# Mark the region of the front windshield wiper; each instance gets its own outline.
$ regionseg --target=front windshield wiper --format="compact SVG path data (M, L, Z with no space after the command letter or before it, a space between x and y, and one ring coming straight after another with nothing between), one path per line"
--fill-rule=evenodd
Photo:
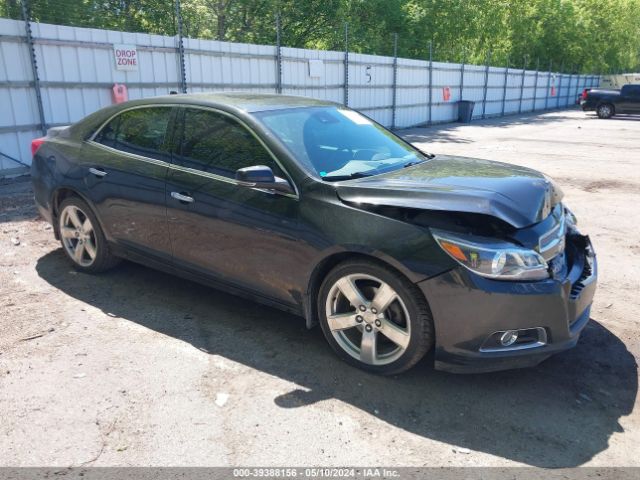
M436 155L433 153L429 153L424 151L420 149L417 149L420 153L424 155L427 159L431 159L435 158Z
M428 160L413 160L415 161L410 161L404 164L402 168L406 168L423 163ZM436 156L432 154L431 155L433 156L429 157L427 158L430 159L431 159Z
M420 160L422 161L412 161L408 162L403 165L403 168L407 168L412 166L417 165L424 162L424 160Z
M323 180L330 181L336 181L353 179L372 176L372 174L371 173L363 172L356 172L346 175L325 176L324 175Z

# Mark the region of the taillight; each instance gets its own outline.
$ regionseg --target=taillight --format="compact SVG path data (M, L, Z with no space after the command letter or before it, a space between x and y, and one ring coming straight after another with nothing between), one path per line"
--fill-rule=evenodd
M35 156L38 150L44 142L46 137L43 137L32 140L31 144L31 148L32 156Z

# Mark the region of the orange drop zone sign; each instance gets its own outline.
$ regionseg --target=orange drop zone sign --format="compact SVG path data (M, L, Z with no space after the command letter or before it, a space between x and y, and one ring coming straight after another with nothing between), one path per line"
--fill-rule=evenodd
M132 71L136 71L138 68L138 60L137 47L134 45L114 44L114 55L115 65L117 70Z

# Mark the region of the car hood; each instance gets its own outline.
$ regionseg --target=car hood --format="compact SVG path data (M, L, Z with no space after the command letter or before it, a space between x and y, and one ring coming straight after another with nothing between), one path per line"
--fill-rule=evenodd
M548 216L554 206L561 201L563 193L551 180L541 173L528 168L492 161L454 156L439 155L434 158L417 165L388 173L336 183L337 194L341 200L352 203L430 210L474 213L494 216L517 228L522 228L541 221Z

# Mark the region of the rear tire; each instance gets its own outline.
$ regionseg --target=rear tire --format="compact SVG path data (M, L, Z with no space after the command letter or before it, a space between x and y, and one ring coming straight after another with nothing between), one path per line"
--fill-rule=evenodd
M421 291L405 277L396 271L379 263L364 259L344 262L335 267L326 277L321 286L318 299L318 315L325 338L337 354L348 363L370 372L385 375L398 374L414 366L430 349L434 341L434 331L431 311Z
M86 202L78 197L70 197L63 200L59 207L58 228L61 243L66 256L77 270L89 273L99 273L110 269L117 265L121 260L110 252L104 234L96 217Z
M597 114L599 118L603 119L607 119L612 117L615 113L615 111L613 105L606 103L602 104L597 107Z

